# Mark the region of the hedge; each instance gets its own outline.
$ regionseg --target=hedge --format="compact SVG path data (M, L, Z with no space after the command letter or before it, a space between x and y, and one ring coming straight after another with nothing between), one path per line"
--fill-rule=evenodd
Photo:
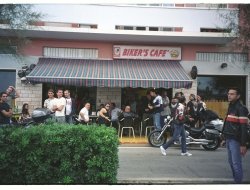
M43 125L27 128L5 127L0 129L0 184L114 184L117 182L118 156L118 138L115 129L108 127L92 126L56 124Z

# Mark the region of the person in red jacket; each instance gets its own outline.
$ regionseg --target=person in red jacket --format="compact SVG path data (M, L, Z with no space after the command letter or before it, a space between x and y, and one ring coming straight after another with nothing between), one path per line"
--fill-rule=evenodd
M228 159L230 166L232 170L233 176L235 183L241 183L243 178L242 161L242 156L246 155L247 149L246 145L247 139L248 111L246 107L240 103L240 90L237 88L231 87L233 88L229 88L228 93L228 100L230 104L229 103L228 111L226 116L223 130L223 134L226 141L226 145L228 152Z

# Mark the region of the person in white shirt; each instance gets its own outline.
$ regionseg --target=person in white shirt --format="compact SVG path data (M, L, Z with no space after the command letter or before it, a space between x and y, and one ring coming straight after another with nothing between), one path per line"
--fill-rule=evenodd
M49 89L48 92L48 100L47 98L44 102L44 108L46 108L50 110L52 114L53 112L54 114L53 107L53 102L55 99L54 94L54 90L53 89Z
M52 103L54 103L53 106L52 110L55 112L55 118L57 122L61 123L65 122L65 113L66 101L64 97L63 96L63 91L62 89L58 89L57 92L57 99Z
M85 103L84 107L80 110L78 119L80 120L82 124L87 124L89 121L89 117L90 103L88 102L86 103Z
M65 117L65 121L70 124L73 123L73 115L75 114L76 110L76 106L75 99L70 96L70 92L69 90L65 90L64 93L64 94L66 101L66 106Z
M155 129L157 129L161 130L162 126L161 125L161 113L163 110L163 103L162 98L158 93L157 94L155 89L151 89L149 90L150 94L150 95L153 99L154 97L153 101L153 105L149 105L148 107L153 111L153 120Z

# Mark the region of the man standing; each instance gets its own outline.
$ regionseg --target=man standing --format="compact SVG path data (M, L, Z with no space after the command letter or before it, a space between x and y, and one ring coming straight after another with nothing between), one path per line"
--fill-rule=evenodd
M165 125L164 124L164 120L167 116L171 114L170 108L169 105L170 102L168 96L167 97L167 92L165 89L162 93L163 109L163 111L161 113L161 126Z
M248 111L246 107L242 105L239 99L240 99L240 91L237 87L233 87L228 89L228 100L230 104L229 105L227 114L225 120L223 131L224 136L226 140L226 145L228 152L228 159L230 166L232 170L233 176L235 183L241 183L243 178L242 162L241 157L245 155L247 151L246 145L247 137Z
M156 93L155 89L151 89L150 92L150 96L154 98L153 101L153 105L149 105L149 107L152 111L153 109L153 117L154 125L156 129L160 129L161 131L161 111L163 111L163 104L162 97Z
M57 122L61 123L65 122L65 111L66 101L64 97L63 96L63 91L62 89L58 89L57 92L57 99L52 103L54 103L52 111L53 110L55 113L55 118Z
M195 127L197 120L197 116L198 118L197 113L198 115L197 104L196 99L194 94L190 94L189 98L189 102L187 104L187 113L192 119L193 117L192 121L189 121L189 123L191 127Z
M7 96L8 96L6 92L2 92L0 95L1 99L0 104L0 128L2 124L3 125L9 125L10 123L10 119L12 115L12 110L8 103L7 102Z
M76 111L76 105L75 100L76 99L72 98L71 99L70 92L69 90L66 90L65 89L64 94L66 101L66 105L65 118L66 122L70 124L73 123L73 119L72 118Z
M44 108L46 108L50 110L52 114L54 112L53 109L53 101L55 100L54 96L54 92L53 89L49 89L48 92L48 97L44 102Z
M185 105L184 107L185 101L185 97L183 96L179 97L181 98L174 97L171 102L171 106L172 110L171 109L173 119L173 123L174 131L173 135L170 140L166 141L168 142L159 147L161 152L165 157L167 154L166 149L174 143L174 141L178 140L179 136L181 136L181 156L192 156L192 154L188 152L187 153L186 142L186 137L184 125L184 122L188 119L186 115L185 117Z
M20 97L20 95L18 91L12 86L10 86L6 89L6 93L8 97L7 98L7 102L5 103L8 103L11 109L12 108L13 110L14 104L13 100Z
M145 130L149 120L148 118L150 118L152 121L152 111L153 110L149 109L148 105L151 105L152 103L151 99L153 98L150 96L150 92L148 91L147 90L146 95L145 97L142 97L142 114L143 112L142 117L142 132L145 133Z

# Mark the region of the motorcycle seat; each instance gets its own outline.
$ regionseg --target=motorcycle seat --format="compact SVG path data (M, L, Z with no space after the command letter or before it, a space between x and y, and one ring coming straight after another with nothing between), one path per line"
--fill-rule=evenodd
M214 129L216 127L212 124L205 124L205 128L208 129Z
M199 133L205 130L205 127L203 126L200 128L190 128L188 129L194 133Z

